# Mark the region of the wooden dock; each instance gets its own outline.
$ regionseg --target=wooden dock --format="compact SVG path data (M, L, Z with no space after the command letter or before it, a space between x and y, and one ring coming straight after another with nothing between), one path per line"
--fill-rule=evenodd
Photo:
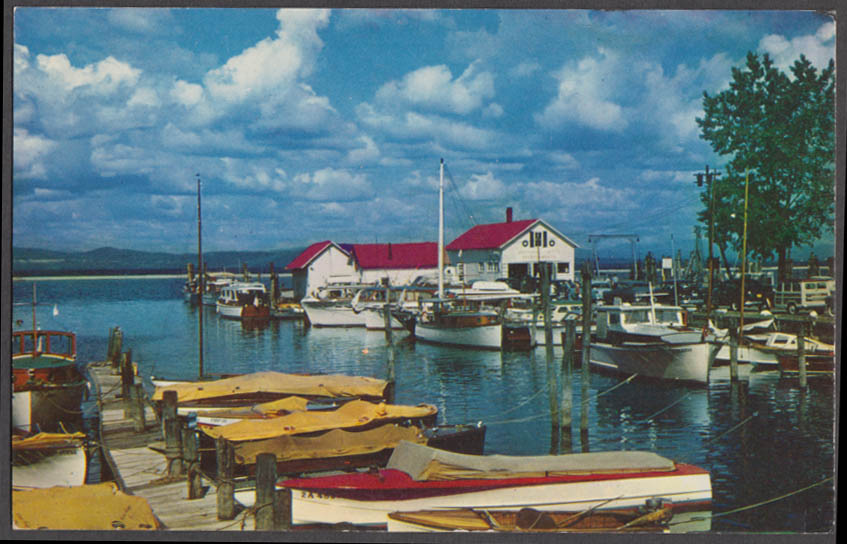
M119 487L126 493L145 498L165 530L206 531L235 531L255 529L255 520L248 510L242 508L232 520L218 520L216 489L214 483L204 479L203 484L205 492L201 498L189 500L187 479L183 477L169 477L166 457L148 446L163 441L162 425L149 402L145 402L144 430L139 430L132 418L125 416L120 373L112 367L111 362L89 363L88 368L92 383L92 395L97 395L100 415L100 439L104 462L111 471Z

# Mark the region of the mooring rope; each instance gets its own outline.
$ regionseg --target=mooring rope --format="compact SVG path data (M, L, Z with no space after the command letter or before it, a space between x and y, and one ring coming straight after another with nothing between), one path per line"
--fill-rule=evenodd
M820 481L797 490L769 499L745 506L726 511L699 517L694 517L689 520L669 523L669 525L676 525L688 523L695 521L703 521L708 519L712 519L729 515L763 506L792 496L804 492L834 479L834 477L830 476Z

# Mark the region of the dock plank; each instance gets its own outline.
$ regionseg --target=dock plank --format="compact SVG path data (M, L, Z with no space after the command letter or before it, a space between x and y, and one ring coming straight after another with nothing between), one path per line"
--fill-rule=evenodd
M186 478L168 479L166 457L147 446L163 440L162 427L152 406L145 406L145 431L136 432L133 422L124 417L123 402L121 398L120 376L116 374L109 363L90 363L88 369L99 405L101 446L119 484L124 492L145 498L156 516L167 530L186 531L228 531L251 530L255 528L254 518L249 511L241 508L234 520L218 520L216 489L214 483L204 479L203 484L206 492L201 498L189 500Z

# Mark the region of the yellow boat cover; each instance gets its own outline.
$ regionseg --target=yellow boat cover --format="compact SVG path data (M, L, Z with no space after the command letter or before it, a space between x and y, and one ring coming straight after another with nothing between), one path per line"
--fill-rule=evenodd
M165 389L177 391L178 402L188 402L223 397L228 397L258 393L289 395L314 396L335 398L356 397L382 397L388 382L375 378L334 374L324 375L312 375L288 374L271 371L264 371L217 380L181 383L156 388L152 400L157 401L162 400Z
M20 529L76 530L149 530L163 528L144 497L128 495L120 491L114 481L99 484L69 487L58 487L12 491L12 521L15 528Z
M283 415L290 412L303 411L307 409L309 401L303 397L292 396L264 403L246 406L224 407L197 410L197 416L228 418L258 418L275 417Z
M12 436L12 446L13 450L33 449L40 449L66 445L79 442L85 439L85 434L80 432L75 433L38 433L34 435L24 437Z
M278 417L266 419L247 419L227 425L202 429L206 434L215 439L221 437L231 441L260 440L282 436L300 434L340 428L353 428L392 420L412 418L422 418L436 414L437 410L434 406L422 404L417 406L378 404L360 400L353 400L334 410L321 410L297 412Z
M330 458L374 453L393 448L402 440L418 443L426 443L427 439L419 428L412 426L399 426L395 424L387 424L363 431L349 431L342 429L334 429L316 436L287 435L269 439L238 443L234 447L236 462L240 464L255 464L257 456L262 453L274 453L278 461Z

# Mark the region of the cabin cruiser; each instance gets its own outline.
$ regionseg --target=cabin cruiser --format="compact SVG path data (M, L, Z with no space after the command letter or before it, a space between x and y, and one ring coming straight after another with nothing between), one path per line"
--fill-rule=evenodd
M216 304L216 312L223 317L233 319L268 319L270 315L269 297L264 284L257 282L236 282L222 288Z
M687 326L684 309L677 306L652 304L648 305L634 305L626 303L597 307L596 332L590 344L590 364L617 373L669 380L708 384L710 370L720 344L705 340L702 332Z
M315 290L300 301L302 307L310 324L319 327L361 327L365 325L364 316L354 311L352 303L357 294L363 289L374 286L369 284L345 283L330 283Z

